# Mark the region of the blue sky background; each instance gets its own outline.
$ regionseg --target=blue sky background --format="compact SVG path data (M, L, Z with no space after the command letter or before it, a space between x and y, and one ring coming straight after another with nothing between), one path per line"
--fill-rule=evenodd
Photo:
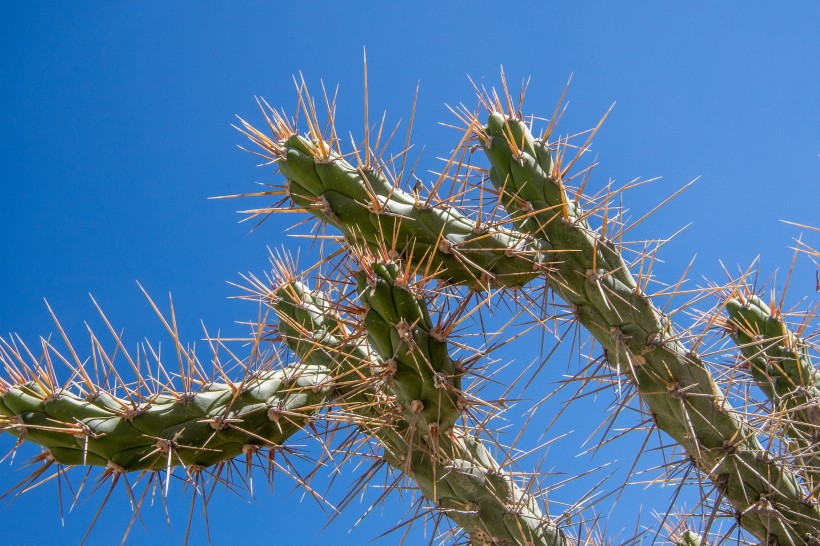
M244 138L230 127L236 114L259 122L254 95L291 109L296 102L291 75L301 71L317 91L319 81L340 85L339 126L361 134L361 49L367 47L372 114L387 110L389 120L407 119L416 82L422 82L413 142L426 145L421 174L454 144L455 133L436 122L452 120L444 104L475 103L467 75L483 85L496 85L502 63L511 82L533 76L525 111L549 116L570 73L573 77L563 131L591 128L613 102L617 103L595 144L601 163L594 177L595 185L663 175L663 181L625 196L636 217L696 176L701 181L634 232L635 238L668 236L691 221L692 225L662 254L666 262L655 270L662 279L673 282L693 255L699 255L690 276L721 279L719 259L732 268L762 255L764 272L789 265L792 241L801 231L778 220L818 225L820 146L820 34L820 8L815 2L674 3L640 2L535 3L505 2L304 2L242 2L235 11L222 2L64 2L4 3L0 9L0 105L0 336L14 331L30 342L55 331L42 300L46 297L69 332L81 340L85 321L96 315L87 294L91 293L131 341L162 338L162 330L135 284L136 279L159 300L172 291L181 330L192 341L201 337L200 321L224 332L245 333L236 322L253 316L254 306L233 299L240 273L267 270L267 246L295 245L280 234L295 217L274 218L252 234L235 210L264 203L208 200L211 196L255 191L254 181L271 181L270 169L255 168L255 158L237 149ZM224 491L210 509L212 543L264 539L275 543L360 544L389 529L401 513L392 509L349 532L364 507L353 506L319 535L327 517L282 478L274 494L262 492L249 504ZM60 522L55 484L50 484L0 508L4 540L11 544L79 542L95 512L98 494ZM181 543L187 508L174 502L170 532L159 505L146 512L146 527L132 530L131 544ZM126 497L119 492L92 534L88 544L116 543L129 519ZM0 466L0 489L6 490L23 476L21 456ZM793 297L814 291L814 271L804 262L793 281ZM633 528L633 507L614 517L609 529ZM204 541L203 525L194 523L192 544ZM420 526L410 544L425 540ZM0 438L0 448L12 447L11 438ZM380 543L393 544L401 535L392 535Z

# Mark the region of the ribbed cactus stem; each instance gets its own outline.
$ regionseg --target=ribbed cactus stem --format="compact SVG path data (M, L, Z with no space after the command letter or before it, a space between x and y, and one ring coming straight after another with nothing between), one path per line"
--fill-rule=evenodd
M454 429L452 435L440 439L438 452L430 452L420 446L418 441L408 445L410 462L409 473L426 497L438 505L440 509L469 533L473 544L490 546L525 545L529 546L552 545L567 546L569 543L562 530L543 515L535 499L516 485L511 476L501 468L481 441L474 437L465 435L460 429Z
M344 324L321 294L293 281L278 288L273 306L279 318L279 336L300 356L300 361L280 370L256 374L237 385L213 383L198 392L157 394L136 404L85 384L49 388L50 375L29 373L31 380L5 385L0 396L0 427L22 439L46 447L49 459L65 465L101 466L112 472L157 471L185 465L189 474L262 448L277 449L305 425L335 397L362 428L382 443L386 461L412 478L431 501L472 536L475 544L566 546L566 540L561 530L542 514L534 498L518 487L479 440L451 427L433 447L425 441L419 429L390 410L396 405L371 387L380 381L370 375L384 368L381 359L364 343L348 336ZM12 355L5 351L0 355L8 370L17 370Z
M39 378L6 387L0 393L0 429L46 448L51 458L60 464L102 466L120 472L167 469L176 466L205 467L240 456L249 449L279 447L321 409L332 388L331 378L322 367L304 365L259 374L249 378L241 386L213 383L196 392L159 394L136 402L116 397L100 389L87 390L84 385L50 387L48 382Z
M461 373L449 356L445 332L434 327L423 298L413 294L411 280L396 262L372 261L357 274L359 300L366 310L364 322L369 342L384 360L382 375L404 409L406 420L418 426L424 436L436 442L440 435L448 433L460 416L464 401L461 392Z
M811 362L807 345L799 336L789 330L782 317L771 309L756 295L732 297L726 301L726 310L729 316L728 327L729 333L739 348L755 382L772 403L773 419L782 424L791 441L787 443L796 458L813 496L820 499L820 454L817 449L820 438L820 375Z
M543 245L519 233L496 226L479 225L452 207L428 202L393 185L380 169L354 167L322 141L311 141L299 135L290 135L275 143L257 131L250 135L277 158L279 169L287 179L287 192L294 203L341 231L351 243L368 245L373 252L388 248L411 264L416 272L423 276L435 274L442 281L469 286L478 290L485 290L491 287L520 287L539 276L545 268Z
M319 292L311 292L301 283L293 281L279 288L274 306L280 319L279 330L286 342L304 362L335 362L333 369L337 396L362 429L383 446L385 461L414 480L425 497L470 535L472 543L479 545L497 545L566 546L567 540L562 531L541 512L535 499L520 488L495 460L481 441L454 425L459 413L457 402L458 375L447 353L446 343L431 336L432 324L424 300L401 283L400 269L393 263L374 263L361 275L359 284L363 302L369 307L365 323L369 337L382 355L373 354L366 345L349 337L347 327L333 310L333 306ZM384 382L389 359L398 359L395 370L390 369L388 382L396 386L396 401L377 393L372 388L362 389L363 382L374 387ZM373 372L372 381L345 381L344 377L359 376L366 372ZM412 326L412 337L402 337L397 326L403 322ZM434 442L430 437L433 422L439 427ZM419 413L412 409L417 401L423 401L424 407ZM437 373L448 387L436 386Z
M683 347L670 323L639 288L614 242L605 239L590 227L580 206L567 194L547 143L533 138L525 122L494 112L478 135L491 164L490 179L500 193L503 204L522 230L547 242L555 253L549 285L571 306L577 318L602 345L609 361L632 380L659 427L684 447L695 465L711 477L715 485L734 505L741 525L763 541L775 540L779 544L808 544L815 538L820 521L819 507L812 503L795 475L770 457L757 438L755 431L733 411L701 359Z

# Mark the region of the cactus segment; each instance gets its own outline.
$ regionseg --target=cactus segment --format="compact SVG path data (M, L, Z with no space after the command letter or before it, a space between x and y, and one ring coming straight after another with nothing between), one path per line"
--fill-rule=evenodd
M771 458L760 443L754 430L732 410L703 362L677 341L674 329L639 288L614 243L604 239L590 227L581 208L565 193L560 170L553 162L546 142L533 139L525 122L494 112L478 136L492 166L490 179L519 229L548 242L554 252L554 270L548 277L549 286L573 308L578 319L602 345L609 361L632 380L659 427L685 447L697 467L706 472L738 511L740 524L763 541L775 539L781 544L808 543L820 524L818 505L806 502L807 495L794 473Z
M249 379L239 388L214 382L199 392L178 395L160 394L135 406L131 401L116 398L102 391L86 396L62 388L48 389L39 381L10 386L0 396L0 429L46 448L54 461L67 465L86 465L105 466L123 471L161 470L180 465L205 467L240 456L247 447L277 447L301 428L319 410L332 387L327 371L320 367L308 365L263 373Z
M793 442L788 444L798 461L798 467L803 468L808 487L816 499L820 493L820 457L817 453L816 445L820 440L820 375L811 362L806 344L788 328L781 317L775 313L756 295L727 299L725 307L729 316L728 329L732 338L739 348L757 385L772 403L772 409L778 422L782 423Z
M510 475L502 470L481 442L457 429L457 433L442 439L438 454L427 452L416 447L409 452L409 476L414 479L425 496L439 505L442 511L470 534L471 542L475 544L510 545L568 545L568 541L562 530L542 514L535 499L516 485Z
M278 287L274 293L275 298L271 304L279 320L278 331L280 337L288 346L306 364L325 367L335 378L342 378L351 374L370 375L370 369L361 370L363 365L370 366L374 360L367 346L359 340L350 336L348 331L341 319L321 292L311 290L301 282L293 280Z
M460 416L460 397L461 375L450 358L443 335L434 328L423 299L413 293L410 285L395 262L372 262L357 274L357 289L361 303L367 309L365 324L370 342L385 362L385 375L405 413L405 419L419 426L423 436L430 436L435 441L453 427Z
M359 337L353 336L333 306L320 291L311 290L304 284L296 280L291 280L274 290L275 298L269 303L279 319L277 328L279 336L303 363L322 362L333 378L335 403L344 415L368 430L383 430L384 441L404 443L402 439L390 426L384 426L388 412L385 400L374 388L376 381L372 379L384 367L381 358Z
M349 241L367 245L374 252L385 248L392 249L422 275L434 274L442 281L482 290L492 287L521 287L540 275L544 267L544 245L514 231L499 227L479 228L474 221L451 207L424 203L419 198L392 185L381 171L355 168L333 151L324 158L313 144L302 136L294 135L286 139L277 150L279 168L288 181L288 193L294 203L341 231Z

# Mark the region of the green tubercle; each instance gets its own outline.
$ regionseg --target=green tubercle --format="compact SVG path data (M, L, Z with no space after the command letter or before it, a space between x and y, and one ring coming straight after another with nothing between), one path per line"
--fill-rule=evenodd
M398 264L377 262L358 276L360 299L368 308L367 332L377 351L350 337L342 320L333 310L333 304L318 292L312 292L303 284L293 281L279 288L273 306L280 319L279 330L286 342L304 362L321 356L323 362L330 358L336 363L333 371L336 399L362 430L382 445L385 461L413 480L427 499L469 534L473 544L501 546L567 546L568 542L562 530L543 514L534 498L521 489L510 474L504 471L481 441L453 426L458 417L457 397L452 394L459 386L460 376L447 354L446 342L436 339L424 299L402 284ZM390 375L396 388L395 400L378 393L377 387ZM426 409L415 414L411 400L423 400ZM435 441L429 441L432 422L440 428ZM401 336L397 324L415 325ZM436 387L436 373L448 388ZM402 412L393 412L398 401ZM356 381L344 380L355 375ZM372 374L370 382L364 373Z
M676 540L675 545L678 546L702 546L702 536L690 530L687 530Z

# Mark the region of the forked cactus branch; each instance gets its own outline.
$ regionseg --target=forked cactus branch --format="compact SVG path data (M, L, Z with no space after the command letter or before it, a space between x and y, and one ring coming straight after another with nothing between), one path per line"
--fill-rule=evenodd
M391 262L367 261L359 275L359 293L366 310L362 323L372 344L378 348L378 356L363 343L351 337L329 299L293 280L277 289L276 311L280 318L279 329L287 343L304 362L325 361L336 379L337 397L362 430L376 440L389 464L413 480L424 496L468 533L475 544L500 545L528 544L533 546L564 545L568 542L561 529L541 512L536 499L519 487L511 475L500 466L482 442L455 424L459 417L459 374L449 356L446 343L432 335L433 325L423 296L415 293L410 279L404 277L398 264ZM390 385L396 399L377 392L374 388L383 383Z

